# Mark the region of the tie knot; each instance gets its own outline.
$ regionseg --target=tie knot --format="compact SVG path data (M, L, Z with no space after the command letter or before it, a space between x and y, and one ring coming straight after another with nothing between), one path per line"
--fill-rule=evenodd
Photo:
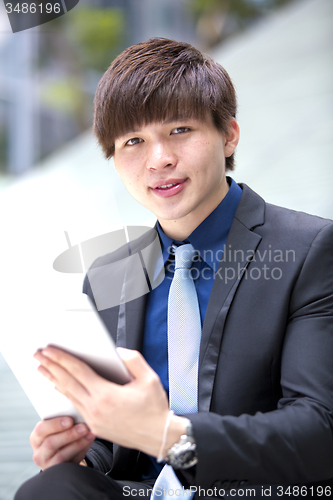
M183 268L188 269L190 269L192 264L193 258L195 254L195 250L191 244L183 244L185 245L178 246L175 251L175 269Z

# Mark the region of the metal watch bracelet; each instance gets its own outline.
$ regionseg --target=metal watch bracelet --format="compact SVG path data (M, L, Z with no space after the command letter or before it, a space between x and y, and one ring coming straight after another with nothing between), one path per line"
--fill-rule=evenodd
M196 448L196 443L193 434L191 421L187 420L186 434L181 436L179 442L174 444L168 451L164 461L175 469L186 469L191 467L195 465L198 461L197 453Z

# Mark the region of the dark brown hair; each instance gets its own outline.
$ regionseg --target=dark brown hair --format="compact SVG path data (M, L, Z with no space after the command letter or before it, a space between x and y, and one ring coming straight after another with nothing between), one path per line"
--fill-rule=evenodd
M210 111L215 127L222 132L228 133L230 117L236 117L236 95L231 79L223 67L189 44L161 38L152 38L145 42L131 46L121 53L112 63L99 82L95 96L94 131L106 157L111 158L114 153L114 142L116 138L141 125L173 119L191 118L204 119ZM233 155L226 159L226 169L233 170L234 166Z

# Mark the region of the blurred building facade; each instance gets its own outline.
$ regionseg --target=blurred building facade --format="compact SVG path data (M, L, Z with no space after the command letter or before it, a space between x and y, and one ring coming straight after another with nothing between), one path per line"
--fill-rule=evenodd
M71 45L70 22L78 13L78 9L90 8L120 11L124 19L124 29L117 46L118 52L127 46L153 36L162 36L194 42L194 28L187 8L188 0L139 0L81 0L80 4L65 16L43 26L12 34L3 2L0 6L0 49L0 170L16 175L23 173L60 145L74 137L92 124L91 109L87 103L85 110L83 101L91 102L98 80L106 67L94 72L85 67L78 67L76 53L77 47ZM78 95L81 102L77 102Z

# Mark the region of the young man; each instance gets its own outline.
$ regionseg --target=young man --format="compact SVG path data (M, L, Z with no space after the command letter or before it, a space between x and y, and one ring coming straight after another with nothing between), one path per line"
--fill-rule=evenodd
M31 437L35 461L44 472L21 487L16 500L43 499L121 498L125 496L149 496L156 480L153 498L165 496L178 484L202 496L267 496L279 498L301 495L329 494L333 481L333 389L332 366L333 342L333 222L270 205L245 185L238 185L225 175L233 166L233 154L239 139L234 88L224 68L188 44L155 38L125 50L111 65L100 82L95 99L95 133L107 157L113 157L116 168L129 192L157 215L157 228L117 251L96 260L83 288L93 299L112 336L123 349L119 351L134 380L122 387L100 378L84 363L51 347L36 355L42 372L73 402L88 424L73 425L69 418L58 418L38 423ZM160 285L132 300L107 305L108 295L119 278L114 263L141 254L145 276L153 276L158 263L144 253L158 231L166 276ZM184 252L192 266L191 273L178 274L185 265ZM165 467L155 457L165 460L171 467Z

